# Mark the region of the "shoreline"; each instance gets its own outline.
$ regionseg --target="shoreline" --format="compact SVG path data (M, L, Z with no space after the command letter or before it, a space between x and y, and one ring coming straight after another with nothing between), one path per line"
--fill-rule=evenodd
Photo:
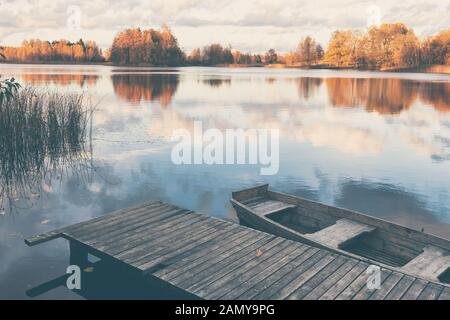
M35 65L46 65L53 66L62 65L85 66L91 66L95 65L115 67L149 68L168 68L191 67L231 68L258 68L281 69L291 69L314 70L353 70L358 71L381 72L415 73L427 73L450 74L450 65L437 65L423 66L408 68L394 68L374 69L347 67L338 67L326 65L316 65L308 66L280 64L229 64L207 65L188 65L190 64L174 66L155 65L143 64L116 64L108 62L48 62L50 61L39 62L34 61L26 62L6 61L2 60L0 64Z

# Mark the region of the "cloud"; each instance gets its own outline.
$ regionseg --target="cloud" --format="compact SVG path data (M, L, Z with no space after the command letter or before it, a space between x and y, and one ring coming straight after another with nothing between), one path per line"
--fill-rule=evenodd
M213 38L240 49L261 52L272 46L283 52L295 48L300 38L309 34L314 36L325 45L332 32L338 28L365 28L367 23L366 9L372 5L378 6L381 13L381 22L404 22L415 30L418 35L422 37L435 33L440 29L449 28L448 11L450 0L444 0L440 2L405 0L400 4L388 0L368 1L343 0L338 2L331 0L318 0L313 2L301 0L230 0L226 2L215 0L94 0L55 0L0 0L0 8L6 18L0 22L0 42L4 45L19 45L23 39L34 37L56 39L64 37L76 41L79 37L91 38L104 47L109 46L116 32L128 26L157 27L164 23L168 23L172 27L182 46L189 51L196 46L204 46ZM78 6L81 13L81 28L77 30L68 30L66 25L70 15L68 8L73 5Z

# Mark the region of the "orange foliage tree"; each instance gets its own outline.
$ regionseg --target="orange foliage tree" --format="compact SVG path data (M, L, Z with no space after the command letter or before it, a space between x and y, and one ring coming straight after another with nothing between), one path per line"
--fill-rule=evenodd
M159 31L154 29L142 30L138 28L130 28L118 33L114 39L109 52L109 56L110 61L119 64L145 64L163 66L174 66L183 64L185 60L185 55L178 45L178 41L167 26L163 26L162 30Z
M54 41L52 42L34 39L24 41L20 47L4 47L3 53L9 61L18 62L49 62L53 61L58 62L99 62L104 60L101 50L94 41L90 41L85 42L81 39L77 42L73 43L66 40Z

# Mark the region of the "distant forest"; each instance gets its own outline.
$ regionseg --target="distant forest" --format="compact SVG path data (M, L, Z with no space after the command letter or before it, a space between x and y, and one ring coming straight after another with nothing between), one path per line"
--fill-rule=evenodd
M0 51L10 62L69 62L73 63L92 62L107 62L120 65L175 66L193 65L198 66L239 65L251 66L278 65L308 67L355 68L359 69L382 70L410 68L434 65L450 65L450 28L420 41L413 30L401 23L393 24L383 24L378 27L372 27L365 31L339 30L333 33L325 50L311 35L301 39L295 50L282 54L272 48L263 54L245 53L217 43L194 49L190 54L186 54L179 46L177 39L168 26L163 26L161 30L132 28L119 32L115 37L111 46L103 53L95 42L80 40L74 43L64 40L50 42L39 40L24 41L20 47L0 47Z

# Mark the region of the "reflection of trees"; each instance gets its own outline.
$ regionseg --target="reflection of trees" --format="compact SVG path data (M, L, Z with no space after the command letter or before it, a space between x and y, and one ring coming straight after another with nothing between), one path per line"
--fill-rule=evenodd
M381 114L395 114L399 113L403 110L408 109L415 100L417 95L417 91L413 83L399 79L366 79L344 78L328 78L326 81L330 100L333 106L346 107L363 106L369 111L375 111Z
M305 99L307 100L315 94L317 90L320 86L322 82L322 78L299 78L298 80L297 78L299 95Z
M203 82L213 88L218 88L225 84L228 85L232 84L231 83L231 79L212 78L211 78L209 79L204 79Z
M427 82L420 84L420 96L423 102L431 104L438 110L441 111L446 112L450 111L450 82Z
M48 84L52 84L61 86L65 86L73 84L83 87L86 85L92 86L95 85L99 77L98 75L80 74L24 74L19 76L20 79L24 80L24 82L31 85Z
M157 100L163 107L169 106L170 102L178 87L179 79L177 74L114 74L111 76L115 94L119 97L129 102L138 104L142 101L153 101Z
M433 105L439 111L450 111L450 105L448 101L448 97L450 93L450 83L422 82L400 79L366 79L344 78L328 78L326 80L330 102L333 106L342 107L348 107L363 106L369 111L375 111L381 114L397 114L404 110L406 110L419 98L425 102Z
M2 214L15 208L30 207L40 196L41 192L52 188L52 181L60 180L68 171L81 177L87 175L90 161L90 151L87 150L86 143L88 120L91 111L87 106L85 96L74 94L43 93L30 89L24 89L11 100L3 102L0 106L0 210Z

